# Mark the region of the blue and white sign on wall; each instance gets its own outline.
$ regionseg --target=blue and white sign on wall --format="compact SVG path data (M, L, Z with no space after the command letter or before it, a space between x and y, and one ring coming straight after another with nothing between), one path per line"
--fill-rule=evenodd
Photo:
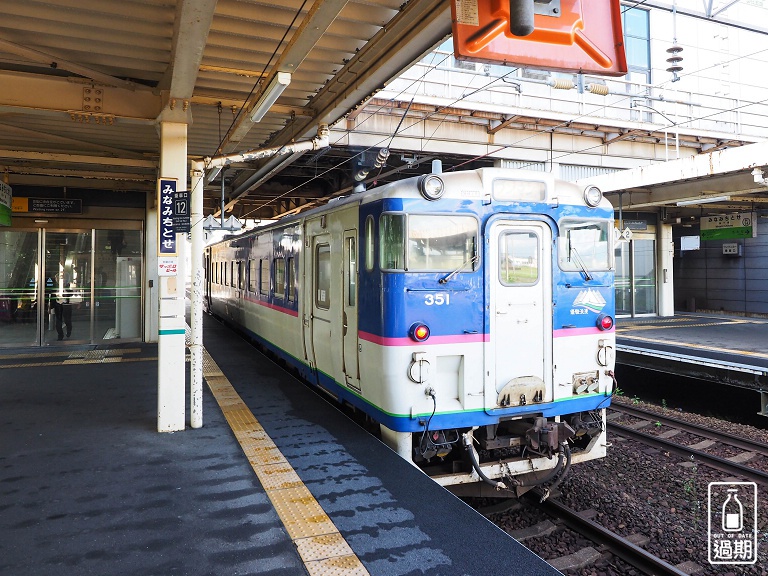
M173 256L177 255L176 241L176 233L174 227L174 201L177 188L177 179L167 178L160 178L158 184L158 256Z

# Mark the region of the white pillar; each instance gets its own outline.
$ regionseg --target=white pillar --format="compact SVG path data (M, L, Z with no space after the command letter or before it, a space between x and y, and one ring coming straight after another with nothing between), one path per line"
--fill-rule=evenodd
M159 299L158 343L158 432L168 432L185 430L185 383L186 379L185 358L185 278L181 276L161 276L158 283ZM178 191L187 190L187 123L160 121L160 178L176 178ZM184 235L175 235L179 262L184 260Z
M149 343L157 343L158 339L159 284L158 271L158 222L157 189L147 193L147 204L145 231L145 265L146 293L144 312L144 342Z
M672 226L668 224L659 223L657 235L657 252L658 270L657 275L658 295L659 300L658 305L658 315L663 317L668 316L674 316L674 292L673 269L674 245L672 235Z
M191 428L199 428L203 426L203 409L202 405L203 377L203 293L204 269L203 214L203 192L205 172L203 162L193 161L191 167L191 255L190 259L191 277L191 333L190 352L191 360L190 405L191 409L190 420Z

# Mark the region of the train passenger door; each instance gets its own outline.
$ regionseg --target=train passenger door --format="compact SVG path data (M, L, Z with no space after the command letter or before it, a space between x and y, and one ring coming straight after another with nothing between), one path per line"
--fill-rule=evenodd
M551 312L552 292L552 235L549 227L540 221L498 221L491 226L487 260L490 286L490 344L487 350L488 375L485 387L485 408L489 410L551 401L553 397L552 380L552 316Z
M308 268L311 275L309 279L312 287L309 315L305 320L308 326L309 343L307 352L309 361L316 371L319 379L321 373L332 376L334 372L333 367L333 327L332 317L334 305L331 241L331 234L323 234L311 237L311 264Z
M357 230L345 230L343 240L343 296L342 329L343 336L342 359L343 369L346 385L358 391L360 390L360 380L358 356L359 345L358 340L357 277Z

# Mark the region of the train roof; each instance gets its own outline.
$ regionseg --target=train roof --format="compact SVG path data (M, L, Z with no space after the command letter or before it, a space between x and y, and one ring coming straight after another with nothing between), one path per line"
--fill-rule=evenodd
M572 182L556 179L552 174L525 170L504 168L479 168L481 169L432 174L441 177L447 190L441 199L458 199L462 200L492 198L496 201L505 201L516 202L533 200L515 197L515 190L526 189L529 194L535 188L543 191L544 197L538 202L585 206L584 189ZM286 217L275 222L240 234L227 236L221 241L230 241L236 238L249 236L267 230L288 227L309 218L346 206L356 204L365 204L388 198L422 198L418 188L418 182L426 176L416 176L360 192L355 192L331 200L326 204L299 214ZM603 198L599 206L602 211L613 213L613 207L607 199ZM508 192L499 192L499 185L493 184L498 181L511 182Z

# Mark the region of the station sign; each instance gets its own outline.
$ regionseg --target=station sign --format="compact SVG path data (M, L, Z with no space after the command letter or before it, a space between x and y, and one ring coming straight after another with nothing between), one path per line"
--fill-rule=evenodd
M700 236L702 240L724 240L750 238L757 238L757 224L756 213L752 212L742 212L730 214L705 216L700 219Z
M0 180L0 226L10 226L11 222L12 190L11 186Z
M622 29L620 0L530 0L532 14L522 9L521 5L502 0L452 0L452 27L455 58L462 60L520 66L571 73L586 73L610 76L622 76L628 72ZM532 15L532 22L525 22L525 35L519 36L521 26L519 20Z
M171 178L159 178L158 183L158 256L164 256L168 257L177 255L176 238L176 232L174 228L174 200L177 189L178 180Z

